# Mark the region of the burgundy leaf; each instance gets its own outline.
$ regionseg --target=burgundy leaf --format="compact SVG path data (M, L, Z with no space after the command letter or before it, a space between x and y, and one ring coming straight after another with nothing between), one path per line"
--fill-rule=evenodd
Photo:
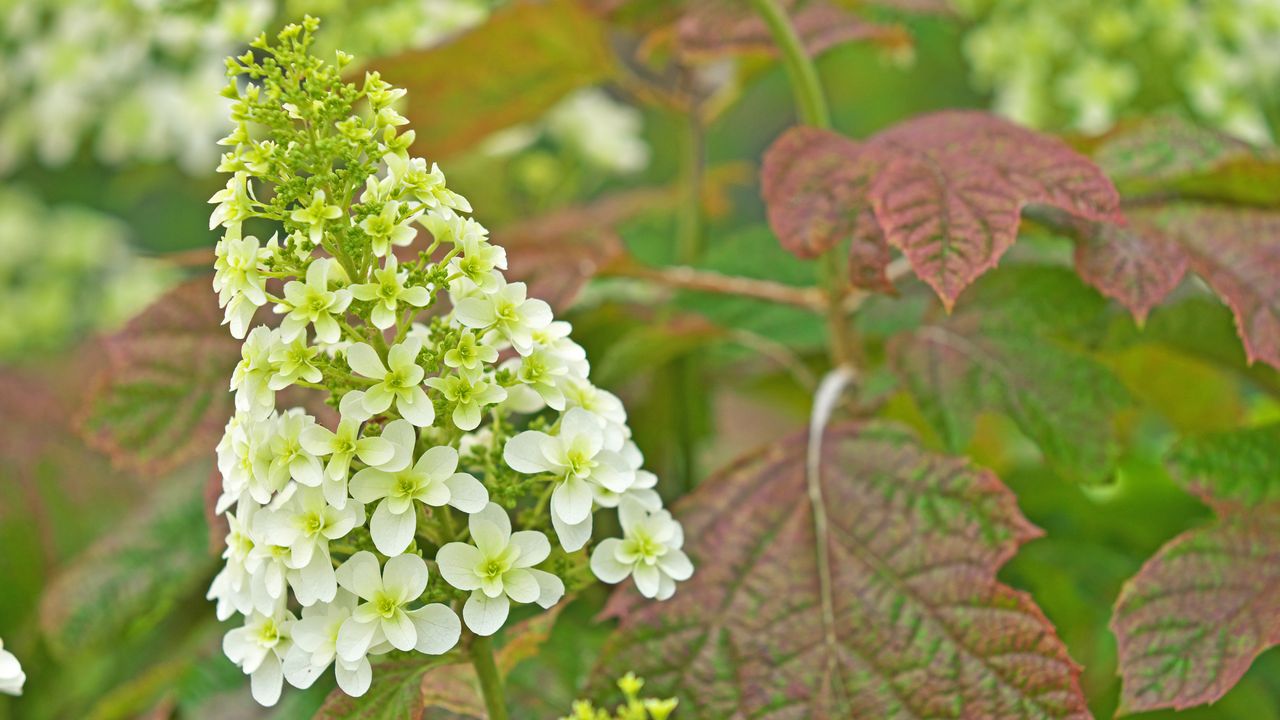
M1055 138L1029 131L999 118L979 112L949 111L913 119L873 137L867 148L882 165L869 186L868 196L889 243L902 250L919 276L933 287L949 310L962 290L981 274L994 267L1016 238L1022 209L1029 204L1048 205L1084 219L1121 221L1118 192L1104 174L1090 161Z
M675 25L677 52L687 61L714 59L728 55L746 53L776 53L776 44L772 35L757 13L748 4L735 0L699 0L689 3ZM809 54L816 55L840 44L855 41L871 41L892 47L902 47L910 45L910 37L899 27L873 23L848 10L824 0L784 0L783 5L790 15L794 27Z
M90 386L80 424L89 442L108 454L121 466L159 475L193 456L210 450L234 410L227 383L240 354L240 344L221 325L222 316L207 277L192 280L167 293L120 331L103 339L98 375Z
M786 249L800 257L809 258L816 257L853 234L858 225L859 216L868 214L864 199L868 172L860 145L836 133L799 125L787 131L774 142L765 155L761 174L763 194L771 227Z
M896 287L888 275L888 267L892 259L892 251L874 218L868 211L859 215L851 241L849 252L849 279L853 287L889 294L896 294Z
M654 696L676 695L688 717L796 719L950 717L977 718L1088 718L1078 681L1078 670L1044 616L1027 595L998 582L994 574L1022 544L1039 533L1019 513L1013 495L991 474L961 460L931 455L900 432L847 425L826 431L820 484L828 525L830 593L820 578L813 511L805 476L806 438L795 435L705 481L682 505L688 546L696 556L698 571L667 603L641 602L630 589L616 592L606 611L621 618L619 629L606 645L594 678L598 688L630 669L645 677Z
M1167 296L1180 282L1186 272L1187 258L1183 250L1145 220L1140 211L1128 213L1128 227L1105 223L1082 223L1088 227L1077 246L1075 256L1077 270L1081 277L1104 294L1118 301L1132 312L1140 325L1144 322L1150 310Z

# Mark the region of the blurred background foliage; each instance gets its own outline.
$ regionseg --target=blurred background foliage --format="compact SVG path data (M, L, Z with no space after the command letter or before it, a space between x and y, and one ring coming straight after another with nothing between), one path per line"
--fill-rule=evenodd
M597 381L625 398L636 437L671 500L736 456L803 425L826 337L822 319L805 309L654 284L632 267L603 261L600 248L613 244L643 268L682 265L798 286L814 284L815 268L782 251L766 224L754 170L766 146L796 119L784 73L761 48L669 29L678 3L565 0L504 4L475 0L243 0L0 0L0 411L0 637L23 661L30 677L25 698L0 698L0 718L306 718L324 699L326 687L291 694L273 711L252 706L245 679L217 650L220 631L203 596L216 562L202 508L210 451L157 475L115 463L83 442L86 402L108 354L94 334L110 332L186 277L202 277L212 248L206 199L218 189L216 140L226 128L221 59L258 33L310 12L325 20L321 39L410 89L409 115L429 159L438 159L501 243L531 243L557 267L605 269L577 297L568 316L590 354ZM1266 0L1057 0L965 0L955 4L921 1L857 4L873 31L824 51L817 62L839 131L860 138L912 115L944 108L989 108L1050 130L1099 133L1126 119L1158 112L1181 113L1254 142L1270 143L1280 123L1280 6ZM1110 718L1119 696L1109 612L1122 582L1168 539L1209 519L1208 510L1171 482L1158 459L1176 436L1280 419L1280 377L1266 366L1247 367L1227 309L1188 282L1139 329L1127 313L1074 278L1054 282L1052 268L1070 265L1070 242L1032 227L1005 263L1025 268L1020 281L1088 297L1089 317L1068 338L1117 376L1132 397L1115 416L1115 472L1092 486L1067 481L1005 413L974 409L974 431L959 450L999 473L1046 536L1029 544L1002 572L1002 579L1033 594L1079 662L1094 713ZM935 298L919 283L903 281L899 297L873 297L856 319L865 368L861 401L869 413L911 424L937 449L948 449L912 395L886 367L892 338L939 314ZM520 664L510 680L521 717L551 717L568 710L609 628L592 620L605 595L602 590L580 597L563 613L538 661ZM1280 717L1280 657L1267 652L1224 701L1177 717L1262 719ZM551 276L546 287L572 292L576 278Z

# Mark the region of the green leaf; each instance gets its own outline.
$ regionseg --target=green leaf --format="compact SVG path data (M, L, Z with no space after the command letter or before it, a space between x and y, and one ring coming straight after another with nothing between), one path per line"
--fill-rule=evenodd
M1039 534L1019 513L1013 495L991 474L961 460L929 454L900 432L848 424L826 430L816 496L806 477L806 437L794 435L708 479L683 503L681 515L698 570L669 602L645 602L630 588L617 591L605 612L621 618L619 629L606 645L593 685L602 696L615 678L630 670L647 679L646 693L680 698L680 712L694 718L764 717L823 718L874 717L1088 718L1075 666L1052 628L1028 596L996 581L996 572L1023 543ZM826 518L828 567L820 566L814 507Z
M1174 477L1191 491L1219 509L1234 509L1261 506L1280 501L1280 423L1267 426L1214 434L1183 440L1171 450L1168 459Z
M150 500L129 517L121 518L115 529L63 569L55 581L45 589L40 608L40 625L51 647L60 654L103 648L156 626L179 602L200 590L211 577L218 562L208 549L208 532L203 509L203 483L210 470L207 463L199 463L165 479Z
M433 669L459 662L456 655L429 656L412 652L393 652L373 662L373 681L366 694L358 698L347 695L340 689L333 690L315 716L315 720L400 720L419 717L423 706L421 686L424 676Z
M1081 285L1067 270L1026 267L1006 269L975 288L973 299L959 313L894 339L889 353L927 419L951 451L961 452L971 440L975 417L985 409L1007 414L1025 435L1039 446L1046 459L1068 477L1086 484L1110 479L1119 450L1112 425L1113 414L1130 403L1127 391L1109 369L1066 340L1073 335L1087 335L1094 324L1103 319L1106 307L1101 298Z
M612 75L614 64L604 25L573 0L519 0L493 13L485 23L440 46L410 52L375 64L386 80L409 91L406 113L418 134L414 151L436 160L468 148L497 130L537 119L563 97L578 88L599 83Z
M240 345L221 325L222 317L206 278L188 281L166 294L120 331L101 340L103 356L87 396L79 427L91 444L112 456L117 465L140 472L161 474L202 453L211 451L234 407L228 389L230 375L240 355Z

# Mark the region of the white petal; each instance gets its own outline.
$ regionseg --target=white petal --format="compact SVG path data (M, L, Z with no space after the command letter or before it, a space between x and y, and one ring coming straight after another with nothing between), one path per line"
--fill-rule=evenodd
M537 600L540 594L540 590L537 582L529 570L519 569L513 569L502 575L503 588L510 599L519 603L529 603Z
M668 549L667 553L658 559L658 567L675 581L683 581L688 579L692 576L694 568L688 557L681 549Z
M633 575L637 589L647 598L654 598L657 594L659 590L661 573L656 566L639 563L634 568Z
M372 675L371 665L367 658L362 657L358 662L349 663L340 659L335 666L335 675L337 683L344 693L353 697L359 697L365 694L371 685Z
M278 701L281 694L283 682L283 674L281 664L278 658L272 652L251 676L251 689L253 697L259 704L268 707L272 706Z
M409 391L407 396L403 395L397 398L397 408L403 418L418 427L429 427L434 423L435 415L434 407L421 386L415 386Z
M399 610L392 617L382 620L381 627L389 642L397 649L404 651L412 650L417 642L417 634L415 625L405 611Z
M447 543L437 551L436 560L440 574L451 586L464 591L474 590L480 587L480 580L476 575L475 570L483 560L483 556L479 550L471 545L459 542Z
M551 511L562 519L565 523L574 524L582 522L592 511L594 495L589 484L580 478L570 476L558 485L552 493L551 504Z
M464 605L463 616L468 628L478 635L483 636L491 635L501 628L508 616L510 604L508 598L504 595L491 599L481 592L475 590Z
M508 466L520 473L533 474L552 471L556 469L548 460L542 448L547 442L555 442L548 434L536 431L525 431L508 440L504 448L503 456Z
M429 577L428 567L421 556L414 554L403 554L390 558L385 565L383 574L385 590L405 602L416 600L425 591Z
M359 471L352 477L348 489L352 497L363 503L373 503L390 495L395 486L396 481L394 475L381 469L375 468L366 468Z
M347 349L347 359L350 366L355 372L364 377L376 380L383 380L387 374L387 370L375 350L369 345L365 343L355 343Z
M391 442L395 451L393 457L379 468L391 472L398 471L409 467L413 460L412 456L417 438L417 431L407 420L395 420L388 423L381 436Z
M565 593L565 587L563 581L556 575L540 570L528 570L539 586L540 593L536 601L539 606L545 609L549 609L561 600Z
M501 534L501 543L504 548L511 533L511 527L510 520L506 512L501 506L491 502L483 509L471 515L470 520L475 521L485 521L497 527Z
M357 422L363 422L373 416L364 407L364 391L355 390L346 393L342 397L339 403L339 410L343 419L351 419Z
M337 581L345 589L362 598L367 600L371 598L373 594L382 588L382 579L379 564L374 554L368 551L360 551L344 562L336 571Z
M290 579L296 598L301 605L308 606L321 602L331 602L337 592L336 575L327 551L313 553L310 561L305 567L290 574Z
M404 552L412 543L416 529L416 512L412 506L403 513L396 514L390 511L390 501L383 501L377 506L370 521L370 532L376 548L383 554L389 556L397 556Z
M380 466L390 461L394 457L395 448L385 437L369 437L360 439L357 444L357 455L361 461L371 466Z
M492 325L495 319L492 303L487 298L470 297L459 300L455 305L454 316L462 325L473 328L482 329Z
M593 519L591 513L579 523L571 524L565 523L557 514L551 513L552 524L562 548L568 552L575 552L584 546L591 537L593 526Z
M456 473L444 481L450 492L450 505L465 513L475 513L481 511L488 504L489 498L488 493L483 484L471 475L463 473Z
M312 662L312 654L303 650L295 644L286 656L283 666L284 678L293 686L300 689L309 688L328 666L317 665Z
M448 606L438 603L433 603L408 613L417 630L417 642L415 649L420 652L432 655L442 654L455 647L460 637L461 622L456 614Z
M353 662L365 656L373 641L378 627L377 623L370 622L366 623L359 622L353 618L348 618L340 628L336 643L336 650L339 657L345 660Z
M550 555L550 544L543 532L533 531L520 531L512 534L510 544L519 547L521 552L515 564L516 568L524 568L531 567L545 560Z
M458 462L458 452L450 446L437 446L426 450L415 465L415 469L434 479L445 479L455 472Z
M631 574L632 567L618 561L615 554L618 546L623 542L616 538L609 538L600 542L593 550L590 562L590 566L593 573L597 578L606 583L613 584L619 583Z

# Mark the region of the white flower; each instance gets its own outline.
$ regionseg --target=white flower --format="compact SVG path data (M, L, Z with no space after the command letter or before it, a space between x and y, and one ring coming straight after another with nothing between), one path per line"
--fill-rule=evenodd
M269 361L275 369L268 382L268 387L274 391L282 390L299 381L318 383L323 379L323 374L314 362L320 353L320 348L307 344L305 334L301 334L287 344L279 343L269 352Z
M417 514L414 501L433 507L449 505L467 513L474 513L484 508L488 502L487 489L470 474L456 472L459 457L456 450L448 446L437 446L428 450L411 466L375 468L371 467L358 471L351 480L350 491L353 497L364 503L380 502L370 520L370 530L375 546L385 555L391 556L404 552L412 542L416 531Z
M633 577L637 588L645 597L666 600L675 592L675 582L687 580L693 574L693 565L683 550L683 530L667 511L648 512L640 503L624 499L619 508L619 515L624 535L623 539L612 538L604 540L593 551L590 564L593 572L599 579L607 583L616 584L629 576Z
M456 615L445 604L433 603L414 610L406 607L420 598L427 585L429 574L426 562L418 555L399 555L388 560L385 567L380 570L377 559L370 551L360 551L347 560L337 571L340 585L364 601L340 627L336 645L338 656L349 662L356 662L384 640L401 651L413 650L434 655L444 653L456 644L460 636L461 624Z
M255 612L246 617L244 626L230 630L224 637L223 650L225 655L251 677L251 688L254 699L261 705L270 706L277 702L281 694L283 679L282 663L291 646L290 630L295 618L288 610L281 608L270 614Z
M217 206L210 216L209 229L212 230L220 225L238 230L239 225L252 214L252 195L250 190L248 172L237 172L228 181L225 188L214 194L208 202Z
M241 348L241 359L233 371L230 387L235 393L236 409L249 413L255 420L263 420L275 409L275 392L270 383L277 370L277 364L270 358L280 344L278 332L262 325L249 332Z
M226 537L226 548L221 556L226 563L212 583L206 599L217 600L216 614L219 620L224 621L230 618L235 611L246 615L252 610L251 577L246 565L255 543L250 533L251 522L257 507L252 501L246 500L239 505L237 513L227 513L229 531Z
M434 162L427 171L425 159L419 158L406 159L394 154L388 154L383 159L387 164L392 180L403 187L405 191L431 209L443 207L464 212L471 212L472 208L464 197L447 188L445 175Z
M392 445L385 437L360 437L361 421L343 412L336 432L318 424L309 427L300 435L303 448L319 457L329 456L325 471L325 497L330 504L340 508L346 504L349 470L352 459L357 457L366 465L377 466L390 461L395 453Z
M334 220L343 216L343 211L341 207L328 204L325 190L317 189L314 194L311 202L308 206L296 209L291 214L290 219L308 226L308 235L311 242L316 245L320 245L323 238L323 228L326 221Z
M269 442L265 443L266 451L255 458L254 474L259 483L251 484L250 489L256 501L262 504L272 502L269 493L282 491L290 479L311 487L320 487L323 480L323 469L319 459L302 446L301 437L306 430L315 424L315 419L299 408L295 408L286 412L278 418Z
M497 349L478 340L475 334L468 330L464 330L460 333L457 345L444 353L443 361L446 366L457 369L476 370L481 368L485 364L490 364L496 361L498 357Z
M349 290L356 299L375 302L371 315L372 322L378 329L388 329L397 323L396 313L400 302L416 307L426 306L430 300L430 294L426 288L420 286L406 287L404 283L408 277L408 271L400 272L397 257L392 253L387 255L384 268L373 270L374 282L352 285Z
M240 237L238 233L229 232L215 247L215 275L212 288L219 294L219 307L225 308L223 324L229 324L234 337L242 339L257 308L266 303L265 280L259 273L259 262L269 257L272 252L270 248L261 248L259 240L253 236Z
M594 487L596 504L602 507L615 508L625 498L636 502L649 511L661 510L663 505L661 498L655 489L658 479L654 473L642 469L643 455L634 442L627 440L620 453L635 473L635 479L631 486L623 493L617 493L598 485Z
M288 500L277 509L257 514L255 527L260 537L268 544L290 548L289 569L298 571L294 584L295 595L303 606L333 600L336 582L330 558L329 542L344 537L355 527L363 524L365 518L364 507L358 503L347 503L341 508L333 507L326 502L323 491L319 488L299 487Z
M521 355L529 353L534 346L533 333L550 325L553 317L550 306L542 300L527 298L527 286L521 282L507 284L499 280L498 286L492 293L461 298L455 304L455 316L462 325L478 330L495 329L511 343Z
M473 219L453 216L447 220L433 214L434 221L427 226L439 240L444 233L461 250L460 254L449 262L449 275L455 275L484 291L491 292L498 288L501 277L499 271L507 269L508 263L505 249L487 242L487 230Z
M434 422L435 411L421 384L426 373L417 363L417 357L421 349L421 343L415 339L407 339L389 349L386 366L370 345L363 343L356 343L347 350L347 362L357 374L379 382L365 391L354 391L348 394L357 396L366 412L376 414L384 412L394 403L399 414L406 420L418 427L428 427Z
M416 214L401 220L399 216L401 202L392 200L385 203L380 213L366 217L359 225L369 237L374 255L379 258L387 255L392 246L409 246L416 236L417 230L411 226ZM373 180L371 175L369 181Z
M546 405L557 411L563 411L566 405L564 391L560 388L568 381L569 370L561 358L546 348L539 346L524 357L515 358L504 364L504 368L513 370L517 380L535 392Z
M634 480L634 471L620 454L605 448L605 437L600 418L580 408L572 408L561 417L559 434L553 436L539 431L525 431L507 441L504 451L504 459L513 470L528 474L550 473L556 477L558 484L553 492L550 505L553 517L563 526L575 526L589 520L593 504L593 485L600 485L614 492L625 492ZM558 526L557 531L565 548L571 551L578 549L567 543Z
M464 606L463 617L469 629L481 636L491 635L503 625L509 614L510 602L525 603L535 602L544 608L549 608L559 601L565 590L562 580L551 573L531 568L547 558L550 552L550 546L544 534L536 531L512 532L509 518L498 505L492 503L469 517L469 529L474 545L458 542L446 544L437 552L437 563L441 574L450 585L472 593Z
M474 430L480 424L483 407L501 402L507 398L507 391L500 386L487 380L478 368L477 370L463 370L446 376L428 378L425 383L439 391L449 402L455 404L451 419L459 429L466 431Z
M26 677L17 658L11 653L5 650L2 641L0 641L0 693L17 696L21 694Z
M283 668L286 680L294 686L303 689L310 687L331 664L335 665L335 677L340 688L348 695L355 697L363 695L371 687L372 667L366 655L354 661L349 661L337 656L337 640L341 627L351 616L357 604L357 598L348 591L340 589L332 602L316 604L303 609L301 618L292 627L293 645L285 659ZM370 649L370 654L380 654L390 650L390 645L385 643Z
M341 338L341 329L335 315L341 317L352 300L351 292L344 288L329 290L330 276L342 270L334 260L322 257L312 262L306 272L306 282L291 281L284 286L285 302L275 305L276 313L287 313L280 326L281 338L288 343L303 335L308 324L314 325L317 340L326 343L335 343Z

